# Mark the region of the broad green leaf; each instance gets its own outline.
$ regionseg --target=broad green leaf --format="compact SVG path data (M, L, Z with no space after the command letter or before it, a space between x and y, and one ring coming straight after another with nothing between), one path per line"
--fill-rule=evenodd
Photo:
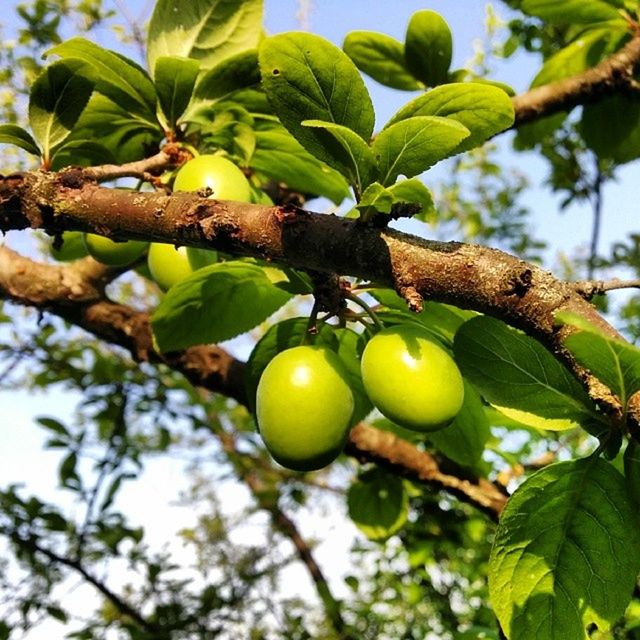
M162 56L157 59L154 71L154 78L159 104L169 129L173 131L181 117L184 113L191 99L199 71L199 62L189 58L183 58Z
M317 120L334 123L349 128L367 143L373 131L374 115L372 103L364 82L353 62L338 48L319 36L300 32L292 32L265 38L258 53L264 89L274 110L284 125L303 146L316 157L330 164L333 156L324 150L327 145L335 144L334 138L322 129L306 127L301 124L304 120Z
M545 419L564 420L558 426L572 426L596 419L595 410L585 390L566 368L547 351L539 342L495 319L487 316L479 316L468 321L458 331L453 342L456 361L465 377L470 380L487 400L498 407L530 413Z
M458 153L478 146L491 137L511 126L514 120L514 111L511 99L502 89L482 83L471 82L467 83L453 83L438 87L411 101L399 110L384 127L388 127L400 121L417 116L436 116L445 117L458 122L467 128L470 133L452 153Z
M251 329L266 319L290 299L291 295L272 283L265 271L254 264L230 261L205 267L172 287L163 298L151 319L153 332L161 351L173 351L200 344L215 343L230 339Z
M54 418L48 417L37 417L37 422L42 426L59 435L67 437L69 436L69 432L65 425L58 420Z
M33 155L40 156L40 151L36 142L28 131L17 125L11 124L0 125L0 144L9 144L17 146Z
M79 166L84 167L105 164L115 163L116 159L109 149L99 142L92 140L67 139L59 146L54 151L51 160L51 170L57 171L70 166Z
M124 108L100 94L94 93L78 122L70 139L77 140L99 140L113 155L119 164L144 158L156 152L163 137L162 129L157 122L153 125L137 118Z
M346 181L338 172L322 163L308 152L283 128L279 126L269 129L256 131L256 148L249 164L254 169L272 179L284 183L293 190L317 196L325 196L338 205L349 195L349 189Z
M564 346L570 351L578 363L590 371L617 395L624 408L630 397L640 389L640 349L624 341L606 337L595 327L575 317L560 315L555 318L575 326L577 322L581 330L571 334L563 341Z
M260 74L258 65L257 50L251 49L234 55L224 60L201 76L195 88L194 97L197 101L211 101L222 100L234 92L260 83Z
M151 124L156 124L156 93L153 83L147 73L136 63L118 53L103 48L81 37L75 37L54 47L48 51L47 55L54 54L64 59L77 58L88 64L93 72L89 75L94 82L96 91L107 97L132 114Z
M636 507L640 509L640 444L631 438L624 453L624 469L626 485L630 496Z
M257 387L262 373L270 361L279 353L287 349L299 346L305 338L314 344L322 344L337 352L340 345L332 327L323 323L319 324L317 335L306 338L308 326L308 318L293 318L278 323L272 326L268 330L255 346L247 362L245 373L245 384L250 409L255 411L255 400Z
M610 464L593 456L588 459L554 464L534 474L519 487L509 500L498 525L489 564L489 591L494 610L509 640L587 640L586 627L593 623L603 632L621 617L630 600L640 565L640 525L636 508L629 499L622 475Z
M499 419L491 424L498 426L506 426L510 428L529 428L553 431L560 431L570 429L575 427L577 422L572 418L550 418L544 417L534 412L530 412L492 404L491 408L495 411L494 416L498 414L507 418L507 423ZM605 432L604 428L599 432Z
M229 0L157 0L149 25L147 58L149 68L154 70L157 59L162 56L190 57L200 61L202 69L210 69L229 57L246 50L256 48L262 35L263 0L244 0L240 2Z
M31 87L29 105L29 120L31 128L42 149L44 162L48 162L53 148L67 138L77 123L92 94L94 87L89 66L81 60L73 59L65 59L54 63L44 69Z
M613 20L623 20L617 9L605 0L563 0L559 2L555 0L522 0L518 8L528 14L538 17L551 24L592 23Z
M435 86L447 82L448 74L452 58L452 35L447 23L440 14L430 10L422 10L413 14L407 28L405 44L405 59L407 67L413 75L427 86Z
M404 57L404 47L402 43L388 35L369 31L356 31L348 33L343 44L343 50L353 61L360 70L382 84L396 89L412 91L420 89L421 85L407 69Z
M490 426L480 396L470 384L465 383L465 393L463 406L451 425L439 431L429 433L427 437L436 448L449 458L458 464L467 467L473 467L480 461L486 444L490 436Z
M407 519L409 510L408 496L404 488L403 480L397 476L376 468L361 474L357 480L350 486L347 496L348 511L350 517L363 534L372 540L382 541L394 534L403 526Z
M301 124L306 127L312 127L322 129L328 132L338 144L330 147L325 146L326 157L331 157L331 161L326 162L331 166L347 177L359 194L375 179L376 171L376 162L369 145L357 134L347 127L330 122L315 120L305 120Z
M598 103L584 106L580 125L580 129L585 141L591 150L602 160L612 160L618 164L624 164L640 157L640 107L635 99L620 95L604 99Z
M452 119L435 116L417 116L401 120L384 129L375 138L372 149L378 163L380 182L385 186L392 185L400 174L410 178L423 172L440 160L447 157L470 133L466 127Z

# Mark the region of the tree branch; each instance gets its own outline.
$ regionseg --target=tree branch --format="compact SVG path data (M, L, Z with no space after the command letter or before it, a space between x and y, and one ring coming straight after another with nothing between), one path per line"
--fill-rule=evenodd
M597 281L593 280L579 281L574 282L573 285L576 291L587 300L591 300L596 295L601 295L607 292L621 289L636 288L640 289L640 279L630 280L623 280L614 278L605 282L601 280Z
M294 267L353 276L390 287L401 293L412 292L412 298L432 299L494 315L537 338L566 363L584 383L594 401L618 420L622 411L618 400L596 379L576 364L562 346L562 339L573 330L570 326L554 327L554 316L557 311L570 311L584 317L610 336L621 337L570 284L556 279L547 271L500 251L481 246L430 241L389 229L378 229L355 220L311 213L294 207L257 205L207 199L191 193L178 193L171 196L158 193L134 193L104 188L85 180L80 171L70 183L65 174L26 173L0 179L0 230L42 228L54 234L65 230L110 231L117 237L145 239L220 250L236 255L248 255L284 263Z
M50 560L71 569L81 575L86 582L90 584L95 588L117 608L119 612L129 617L147 632L154 635L158 633L159 629L153 624L147 620L134 608L118 595L106 586L106 584L88 572L84 566L78 561L70 559L42 546L33 538L26 539L16 534L11 535L12 542L32 552L40 553Z
M603 98L618 92L636 97L640 97L640 91L633 75L640 62L640 34L636 33L624 47L595 66L579 74L562 80L537 87L513 98L515 117L514 127L563 111L569 111L576 106L598 102Z

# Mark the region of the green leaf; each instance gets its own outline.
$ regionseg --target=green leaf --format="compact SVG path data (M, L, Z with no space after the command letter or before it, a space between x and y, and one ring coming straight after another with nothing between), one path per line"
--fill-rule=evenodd
M525 13L538 17L551 24L592 23L611 20L624 20L617 9L605 0L564 0L560 3L556 0L523 0L518 7Z
M422 10L413 14L408 25L405 43L405 59L407 67L413 75L427 86L433 86L446 83L452 58L452 36L447 22L436 12L429 10Z
M64 59L73 58L79 59L88 64L93 73L88 74L95 84L96 91L115 102L125 110L149 123L157 125L156 114L156 93L153 83L145 70L131 60L114 51L105 49L81 37L75 37L50 49L46 55L57 55Z
M215 343L227 340L251 329L266 319L290 299L290 294L272 283L265 271L256 265L250 263L229 261L205 267L172 287L163 298L151 319L153 332L161 351L174 351L200 344Z
M480 396L470 384L465 383L465 393L463 406L451 425L444 429L428 434L428 438L434 446L446 456L458 464L467 467L474 467L481 459L486 443L490 436L490 426Z
M421 86L407 69L404 56L404 47L402 43L388 35L369 31L355 31L347 34L343 44L343 50L353 61L360 70L382 84L400 90L417 91Z
M250 410L255 411L255 399L257 387L262 373L268 364L278 353L301 344L307 332L308 318L293 318L278 323L272 326L268 330L255 346L247 362L245 373L245 384ZM339 343L333 328L326 324L322 323L318 327L318 333L309 340L315 344L324 345L337 352Z
M154 70L157 59L162 56L190 57L200 61L202 69L210 69L225 59L248 49L256 48L262 34L263 0L245 0L241 2L225 0L157 0L149 25L147 58L149 68Z
M596 104L584 106L583 110L580 128L585 141L591 150L602 160L611 160L618 164L624 164L640 157L640 107L635 99L622 95L618 95L603 100Z
M487 400L511 417L526 423L527 413L540 419L546 428L559 430L593 421L598 419L590 399L581 385L561 363L557 360L537 341L493 318L480 316L467 321L459 330L454 339L454 350L456 361L465 377L470 380Z
M593 622L603 632L620 618L629 602L640 566L640 525L635 507L631 504L621 474L611 465L595 457L584 460L563 462L547 467L531 476L517 489L508 502L497 529L489 565L489 590L494 610L509 640L587 640L585 628Z
M338 205L350 194L347 183L340 173L322 163L308 152L279 124L271 128L256 131L256 147L249 164L254 169L272 179L284 183L290 188L301 193L327 197Z
M438 87L411 101L398 111L384 127L388 127L400 121L417 116L436 116L445 117L458 122L468 129L470 133L451 154L458 153L479 146L486 140L511 126L514 121L514 111L511 99L502 89L482 83L468 82L470 83L453 83Z
M373 142L372 149L378 163L380 182L385 186L392 185L400 174L410 178L421 173L440 160L448 156L470 133L466 127L451 119L434 116L416 116L399 121L380 132Z
M434 210L434 205L431 193L417 178L403 180L389 187L383 187L379 182L374 182L366 188L355 208L363 215L372 210L379 213L388 214L392 213L398 217L410 217L415 214L420 219L426 219ZM402 215L399 208L416 207L415 211L411 210L408 215Z
M92 94L94 87L89 66L81 60L68 59L59 61L45 68L31 87L29 106L29 120L31 128L43 151L43 158L45 162L49 161L52 148L67 138L79 119Z
M388 190L392 195L394 204L405 203L418 204L422 207L420 212L414 215L416 218L423 221L429 220L435 212L435 206L431 192L418 178L412 178L399 181L389 187Z
M366 213L372 210L379 213L388 214L391 212L393 204L393 196L390 191L378 182L374 182L367 187L361 197L355 208L360 211L361 215Z
M53 432L63 436L68 437L69 433L66 427L61 422L56 419L48 417L40 417L36 419L40 425L48 429Z
M409 510L408 498L402 479L395 475L389 474L377 468L361 474L356 482L351 485L348 491L347 500L349 516L364 535L369 539L381 541L386 539L398 531L403 526L407 519Z
M77 140L97 140L109 150L120 164L144 158L154 153L158 149L163 137L163 132L157 122L153 125L137 118L125 109L102 95L94 93L78 122L70 139Z
M631 395L640 390L640 349L626 342L606 337L594 327L587 324L582 323L582 330L571 334L563 341L564 346L572 353L578 363L590 371L601 381L618 396L624 409Z
M79 489L81 486L81 482L76 470L78 460L76 452L71 451L63 460L59 468L59 477L61 486L73 489Z
M630 496L636 507L640 508L640 444L631 438L624 453L624 468L626 485Z
M70 166L79 166L84 167L105 164L115 163L116 159L109 149L99 142L92 140L67 139L59 146L55 148L51 160L51 170L57 171Z
M582 31L579 36L569 44L547 59L541 69L537 74L531 84L531 88L540 86L578 74L598 64L603 58L617 50L629 37L627 26L624 22L622 25L616 25Z
M17 146L33 155L40 156L40 151L36 142L30 134L30 133L18 125L10 124L0 125L0 144L9 144Z
M199 63L194 59L162 56L157 59L154 74L154 80L160 106L170 130L175 130L177 124L189 104L199 72Z
M355 188L357 193L361 193L375 178L377 170L374 156L368 144L357 134L347 127L330 122L315 120L305 120L301 124L306 127L313 127L327 131L339 145L325 146L326 157L331 156L331 160L326 162L347 178Z
M335 123L350 129L367 142L372 134L374 122L374 112L370 97L363 80L353 62L338 48L319 36L298 32L292 32L265 38L258 53L264 89L274 110L283 124L300 143L313 155L331 165L333 156L324 149L328 145L335 145L335 139L324 130L306 127L301 124L304 120L316 120Z
M236 91L259 84L260 80L260 74L258 64L257 50L253 49L248 51L244 51L227 58L201 76L195 88L194 97L197 101L209 102L224 99Z

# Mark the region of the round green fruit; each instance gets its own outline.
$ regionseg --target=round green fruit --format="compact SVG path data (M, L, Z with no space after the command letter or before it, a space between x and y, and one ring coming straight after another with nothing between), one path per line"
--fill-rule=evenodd
M131 240L123 242L115 242L108 238L95 234L88 233L84 235L84 240L88 253L96 260L104 264L112 266L125 266L130 264L143 255L149 246L149 242Z
M252 193L250 185L243 173L237 166L230 161L220 156L210 155L200 155L184 164L177 173L173 187L174 191L197 191L209 187L212 191L211 197L220 200L230 200L247 202L251 200Z
M188 251L186 247L176 247L172 244L156 243L151 243L148 254L148 266L151 276L161 289L165 291L192 274L194 270L189 259Z
M334 460L342 450L349 429L354 408L354 397L347 380L347 375L338 356L329 349L319 346L300 346L283 351L274 357L264 370L257 387L256 411L259 430L267 448L275 460L285 467L299 471L308 471L322 468Z
M410 325L399 325L382 330L367 343L361 359L361 370L364 387L370 399L383 415L399 425L412 430L423 432L435 431L448 425L460 410L464 399L464 389L462 377L454 361L448 353L431 339L427 333L418 326Z
M50 246L50 252L52 257L57 260L66 262L76 260L87 256L88 252L83 239L83 233L78 231L66 231L62 233L62 244L58 249L54 248L53 243Z

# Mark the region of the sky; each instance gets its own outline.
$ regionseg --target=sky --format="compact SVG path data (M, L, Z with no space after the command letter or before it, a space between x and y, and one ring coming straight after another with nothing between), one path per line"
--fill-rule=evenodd
M429 8L440 12L448 22L454 35L454 68L462 66L474 55L475 48L484 37L485 0L433 0L427 3L410 0L395 2L372 0L316 0L305 2L290 0L266 0L266 27L269 34L304 27L340 45L348 32L354 30L381 31L402 40L409 17L416 10ZM25 482L28 490L56 500L67 500L52 484L51 478L55 477L59 458L55 453L41 451L44 435L42 430L34 426L34 418L39 415L56 415L64 421L71 415L77 399L58 389L46 394L33 397L23 392L0 393L0 487L17 480ZM134 512L146 526L152 544L160 546L169 533L167 523L178 528L193 523L194 514L175 504L167 504L167 496L175 495L189 486L180 460L155 460L148 463L143 479L126 487L120 500L123 509ZM590 214L588 209L576 206L559 215L557 198L548 193L543 184L546 170L543 164L531 154L516 155L509 150L509 135L499 142L503 160L525 171L534 185L528 203L535 211L536 232L552 241L551 263L559 251L569 252L588 243ZM602 243L606 245L637 224L636 200L637 164L631 164L621 171L619 182L607 186L605 193L605 222ZM336 524L334 519L307 518L299 523L305 533L322 540L317 552L320 561L328 566L334 588L341 590L341 569L349 565L344 540L355 535L353 526ZM536 70L536 61L520 56L505 62L495 61L496 74L494 78L511 84L518 92L525 90ZM388 119L399 106L408 100L409 95L384 89L371 80L367 81L377 113L378 127ZM147 0L104 0L135 19L147 15L150 4ZM25 640L42 640L60 637L60 628L54 623L46 623L25 635ZM296 567L290 584L304 593L313 593L303 569ZM4 27L12 28L11 9L17 4L16 0L2 0ZM226 493L227 508L244 499L242 489L235 488ZM97 41L104 46L114 46L114 37L108 32L98 32ZM92 598L88 591L74 592L73 597ZM498 14L507 15L505 8L498 3ZM426 176L427 186L432 179L438 172ZM175 545L175 554L185 553Z

